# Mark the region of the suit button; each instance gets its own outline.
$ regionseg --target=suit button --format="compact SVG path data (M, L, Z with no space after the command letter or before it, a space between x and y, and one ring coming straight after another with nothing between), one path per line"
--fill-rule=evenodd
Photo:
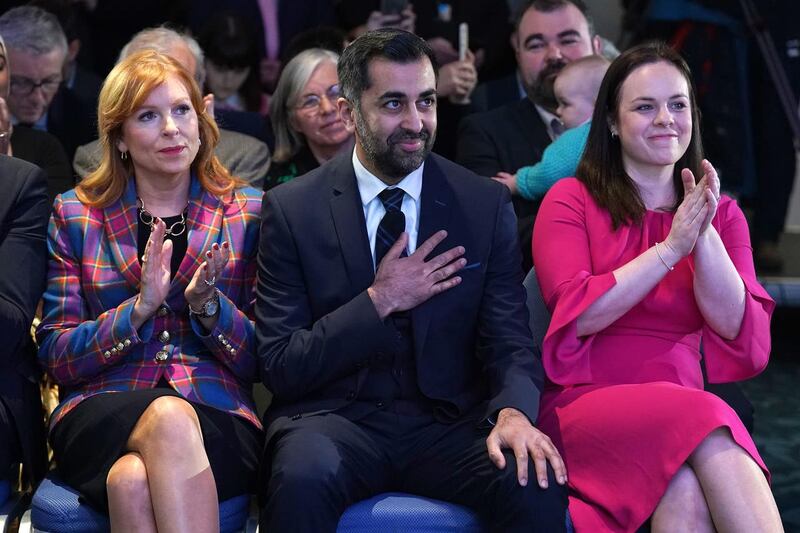
M300 419L301 418L301 414L296 414L292 416L291 415L291 420L295 421Z
M127 347L131 346L132 342L130 339L125 339L124 342L124 346Z
M165 331L160 332L158 336L158 340L163 343L165 343L169 341L170 340L170 336L169 332L165 330Z
M156 362L161 364L162 363L166 362L169 356L168 352L164 350L161 350L156 353L154 358Z
M110 358L112 354L111 353L110 351L106 350L103 354L105 358Z
M160 306L157 311L157 316L159 317L163 317L167 315L168 314L168 310L166 306Z
M355 397L355 392L351 390L352 391L349 391L346 397L347 400L349 401L354 399Z
M384 407L384 405L385 405L383 401L379 401L376 403L376 407L380 408L379 409Z
M125 345L121 342L119 343L118 343L116 347L118 351L122 351L124 349Z

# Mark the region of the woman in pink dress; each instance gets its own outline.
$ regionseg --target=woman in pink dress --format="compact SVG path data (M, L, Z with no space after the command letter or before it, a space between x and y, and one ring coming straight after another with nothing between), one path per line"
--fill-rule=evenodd
M537 218L532 245L536 272L552 320L542 348L548 382L543 396L539 425L561 449L569 474L570 510L577 532L634 531L651 518L652 531L783 531L768 483L768 472L752 440L733 410L717 397L702 390L701 356L710 382L726 382L753 377L766 366L770 348L769 323L774 303L756 280L746 222L734 200L720 195L718 177L712 165L702 158L698 114L689 70L682 58L664 44L646 44L625 52L610 66L600 89L588 142L576 176L558 182L545 197Z

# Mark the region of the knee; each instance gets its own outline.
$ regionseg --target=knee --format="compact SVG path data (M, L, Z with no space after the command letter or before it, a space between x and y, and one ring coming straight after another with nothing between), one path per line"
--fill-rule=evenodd
M142 414L132 433L132 439L137 445L137 449L154 449L169 452L178 452L182 454L189 450L198 449L203 449L202 433L199 420L193 407L185 400L172 396L162 396L152 401Z
M336 494L339 483L343 483L348 473L342 470L342 459L331 444L312 438L304 442L286 443L270 460L270 471L268 492L270 496L284 502L296 502L302 506L311 501L338 501L339 498L331 497Z
M110 506L121 506L137 508L145 501L149 506L150 500L147 471L141 456L135 453L128 453L114 463L108 473L106 481L106 488Z

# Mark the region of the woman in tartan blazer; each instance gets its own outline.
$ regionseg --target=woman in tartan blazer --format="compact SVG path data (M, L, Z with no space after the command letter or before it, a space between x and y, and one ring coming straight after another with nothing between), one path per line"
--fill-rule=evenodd
M250 392L257 375L252 316L261 203L261 194L230 175L213 154L219 131L205 110L200 92L187 71L172 58L150 50L132 54L113 69L100 92L98 116L103 158L101 166L75 189L56 198L48 236L49 268L43 320L38 330L40 363L62 388L62 402L53 413L50 435L60 475L96 508L109 511L112 528L121 531L158 531L167 523L181 531L218 531L218 501L247 493L255 481L262 431Z

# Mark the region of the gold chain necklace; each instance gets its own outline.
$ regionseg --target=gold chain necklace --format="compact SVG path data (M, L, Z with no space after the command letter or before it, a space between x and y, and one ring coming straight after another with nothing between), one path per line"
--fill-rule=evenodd
M188 208L188 201L187 206L181 214L181 219L175 222L165 229L165 236L181 236L186 230L186 216ZM143 200L137 196L138 210L139 221L149 226L152 232L155 223L155 217L146 208Z

